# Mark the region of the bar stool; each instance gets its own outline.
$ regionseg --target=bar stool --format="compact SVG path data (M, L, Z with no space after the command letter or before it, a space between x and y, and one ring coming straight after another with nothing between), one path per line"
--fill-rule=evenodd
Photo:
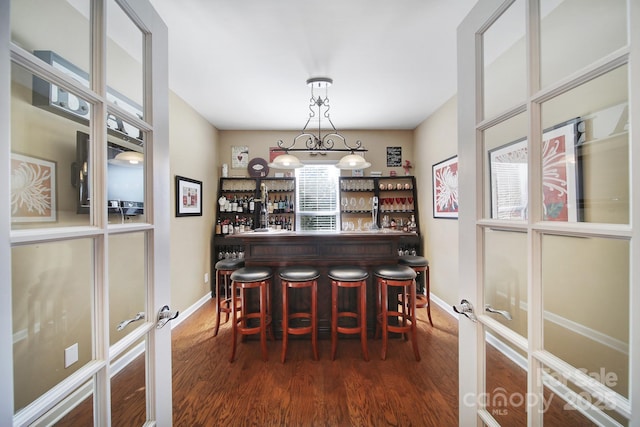
M382 351L381 358L385 361L387 352L388 332L394 332L404 334L411 333L411 340L416 361L420 361L420 357L417 342L417 329L415 313L415 293L416 295L415 282L416 272L408 266L400 265L375 266L374 271L377 284L377 316L376 335L377 337L381 326L382 336ZM389 310L389 288L395 288L399 290L398 294L403 298L404 295L409 295L408 300L404 301L399 312L396 305L395 310ZM398 324L390 324L390 318L398 318Z
M289 334L295 335L311 334L311 339L313 355L313 360L318 360L317 333L317 280L320 275L319 271L315 268L307 266L292 266L281 269L279 275L282 287L282 332L283 330L281 360L283 364L286 359L288 340ZM294 289L310 289L310 312L289 312L289 291ZM290 321L295 319L301 319L310 321L308 326L290 325Z
M216 274L215 284L213 286L216 288L211 291L215 294L216 302L216 322L214 328L214 338L218 334L220 323L220 318L222 313L226 313L225 324L229 319L229 315L231 312L231 305L232 299L230 295L230 277L233 272L238 269L244 267L244 259L222 259L215 264ZM221 289L224 288L224 298L221 297Z
M367 345L366 308L366 286L369 275L367 271L359 267L351 266L337 266L329 269L328 276L331 280L332 292L331 342L332 344L331 359L335 360L337 345L338 333L349 334L360 334L363 359L369 362L369 357ZM338 311L338 296L340 288L356 288L358 296L358 306L355 312L351 311ZM339 319L344 317L356 319L357 323L355 327L338 326Z
M424 289L424 294L416 292L416 307L417 309L426 307L429 321L432 327L433 325L430 308L430 293L429 270L429 264L427 259L422 256L407 255L399 257L398 262L401 265L405 265L410 267L418 274L423 274L425 286Z
M270 302L270 291L272 275L272 270L267 267L243 267L233 272L230 277L232 281L232 287L231 291L232 295L232 349L230 362L233 362L236 350L237 334L245 335L260 334L261 349L263 361L268 361L268 356L266 342L267 328L273 340L272 322ZM253 289L259 290L259 311L255 312L249 312L250 308L248 302L249 291ZM250 324L251 319L260 319L257 326ZM238 318L238 309L241 315Z

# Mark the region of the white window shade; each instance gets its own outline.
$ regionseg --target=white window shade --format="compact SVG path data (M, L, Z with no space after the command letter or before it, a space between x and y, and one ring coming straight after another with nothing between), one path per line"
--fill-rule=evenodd
M296 217L297 229L303 231L334 231L338 229L339 208L338 201L338 192L339 170L332 165L306 165L302 168L296 169L297 186L296 203Z

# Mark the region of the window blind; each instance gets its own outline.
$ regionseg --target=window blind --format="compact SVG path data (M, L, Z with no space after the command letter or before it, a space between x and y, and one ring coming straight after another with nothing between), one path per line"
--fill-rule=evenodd
M338 201L339 170L332 165L306 165L302 168L296 169L297 186L296 203L296 222L300 231L334 231L338 229L339 208Z

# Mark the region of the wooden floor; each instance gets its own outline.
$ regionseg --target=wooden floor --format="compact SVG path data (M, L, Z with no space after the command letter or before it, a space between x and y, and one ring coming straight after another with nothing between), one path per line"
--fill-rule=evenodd
M419 310L419 346L422 360L416 363L410 342L399 339L390 340L387 361L380 360L381 340L369 339L370 362L362 361L359 340L346 339L339 341L337 360L330 361L330 340L320 340L320 361L312 361L310 340L290 340L287 363L280 363L281 341L269 342L269 362L262 362L258 341L252 340L239 344L235 362L229 363L231 333L229 324L222 324L218 336L213 338L212 330L215 318L214 305L211 300L172 331L173 355L173 426L458 426L458 356L457 321L437 306L432 307L434 328L426 320L426 311ZM112 425L117 426L141 426L145 421L144 386L144 361L142 356L114 378L112 390ZM492 365L493 383L511 392L525 393L526 383L524 372L489 346L488 363ZM579 426L592 425L575 411L564 411L560 399L554 399L545 419L545 425ZM505 426L527 425L524 405L497 407L493 414ZM87 401L56 425L92 426L91 402Z
M339 341L337 359L330 361L330 340L319 340L320 361L312 361L310 340L290 340L286 363L280 363L281 341L269 342L269 362L262 362L258 341L248 341L239 345L235 363L229 363L231 337L229 324L223 325L217 337L211 334L214 318L214 305L209 304L174 330L173 365L174 426L246 425L273 426L409 426L438 426L457 425L457 326L450 316L434 308L433 313L435 328L425 323L426 313L421 313L420 330L420 349L422 361L416 363L410 343L399 339L390 341L386 362L380 360L381 340L369 340L370 362L362 361L359 339L346 339Z

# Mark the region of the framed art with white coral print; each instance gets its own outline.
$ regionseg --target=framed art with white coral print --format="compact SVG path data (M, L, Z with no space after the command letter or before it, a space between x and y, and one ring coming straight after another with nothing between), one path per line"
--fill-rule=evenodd
M15 153L11 153L11 221L16 223L39 222L53 222L57 221L56 208L56 163L51 161Z

